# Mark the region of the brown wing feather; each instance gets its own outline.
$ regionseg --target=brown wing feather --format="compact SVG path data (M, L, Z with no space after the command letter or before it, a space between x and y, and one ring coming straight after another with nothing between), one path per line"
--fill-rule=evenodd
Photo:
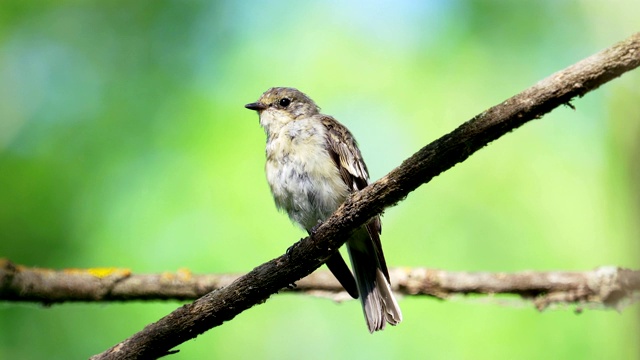
M327 116L323 116L322 121L327 129L327 148L340 172L343 180L352 191L363 189L368 183L368 172L354 138L348 129L331 117Z
M366 165L362 157L361 153L353 136L348 129L333 118L329 116L324 116L321 120L328 130L327 137L328 151L339 170L342 179L349 188L351 192L364 189L368 184L369 177ZM366 227L374 246L382 270L388 281L389 279L388 272L380 240L381 226L380 218L376 216L367 223Z

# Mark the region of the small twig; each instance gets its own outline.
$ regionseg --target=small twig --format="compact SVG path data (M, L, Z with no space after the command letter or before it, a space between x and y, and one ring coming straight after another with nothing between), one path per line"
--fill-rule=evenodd
M65 302L81 301L86 302L142 300L193 300L211 291L226 286L239 277L239 275L202 275L194 276L187 270L181 270L176 273L148 274L133 274L129 269L107 268L73 269L56 270L28 267L14 264L7 259L0 259L0 300L20 302L38 302L48 305Z
M537 272L531 271L511 273L465 272L450 272L441 270L421 268L395 268L390 270L394 292L406 296L430 296L445 298L454 295L478 294L482 295L501 294L517 295L527 300L532 300L539 311L554 303L578 304L589 303L618 309L638 300L637 296L640 291L640 271L623 269L612 266L603 266L592 271L576 272ZM0 259L0 300L40 302L47 306L54 303L80 301L87 302L174 300L194 300L212 291L231 284L243 274L217 274L195 275L185 270L174 273L152 274L133 274L127 269L89 269L53 270L17 266L6 260ZM351 299L329 271L316 271L285 291L322 297L340 301Z

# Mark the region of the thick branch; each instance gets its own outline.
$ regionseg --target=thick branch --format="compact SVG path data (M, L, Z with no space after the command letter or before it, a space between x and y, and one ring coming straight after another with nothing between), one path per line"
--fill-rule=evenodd
M405 296L431 296L443 298L458 294L513 294L534 302L535 306L541 310L553 303L579 304L590 303L618 309L637 300L640 293L640 272L609 266L585 272L536 272L532 271L513 273L457 272L420 268L392 268L390 274L394 291ZM193 300L214 290L230 285L243 274L223 274L193 275L187 271L159 274L134 274L124 269L75 269L58 271L17 266L6 260L0 260L0 300L41 302L46 305L57 302L82 301ZM329 298L336 301L351 299L329 271L317 271L297 282L295 287L290 287L288 291Z
M453 131L423 148L386 176L351 197L321 226L313 237L303 239L293 247L289 253L257 267L228 286L208 294L190 304L183 306L119 344L92 358L97 359L114 359L155 358L165 355L175 346L231 319L241 312L256 304L264 302L272 294L312 272L343 244L351 231L388 207L394 205L418 187L466 158L492 141L531 120L539 118L560 105L569 103L574 97L581 96L620 75L640 66L640 32L625 40L539 82L532 87L500 104L480 114Z

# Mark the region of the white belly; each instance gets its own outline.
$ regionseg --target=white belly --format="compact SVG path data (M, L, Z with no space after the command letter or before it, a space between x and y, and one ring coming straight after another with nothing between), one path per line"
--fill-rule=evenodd
M290 218L308 231L320 221L324 221L342 204L349 192L347 187L341 178L338 169L325 148L324 129L316 129L312 133L298 134L294 137L288 136L284 133L271 141L267 147L266 175L277 207L287 212Z

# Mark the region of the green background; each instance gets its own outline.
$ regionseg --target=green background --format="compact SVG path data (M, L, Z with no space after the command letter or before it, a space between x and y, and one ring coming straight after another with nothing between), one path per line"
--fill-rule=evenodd
M265 137L256 114L242 108L271 86L293 86L302 90L354 132L375 181L415 151L479 113L553 73L638 31L637 1L358 1L297 2L223 1L8 1L0 4L0 255L22 265L54 268L115 266L146 274L188 268L195 273L244 272L282 253L304 233L276 211L263 173ZM634 71L573 102L577 110L564 107L505 136L411 194L405 201L385 212L383 239L388 265L474 271L588 270L604 264L639 268L640 208L640 71ZM371 335L367 332L358 302L335 303L306 296L280 294L182 346L171 359L377 359L604 359L640 359L638 305L619 312L595 310L576 315L571 306L539 313L529 304L471 300L441 301L426 297L400 299L405 319L399 326ZM101 352L176 308L180 303L63 304L50 307L0 302L0 359L77 359Z

